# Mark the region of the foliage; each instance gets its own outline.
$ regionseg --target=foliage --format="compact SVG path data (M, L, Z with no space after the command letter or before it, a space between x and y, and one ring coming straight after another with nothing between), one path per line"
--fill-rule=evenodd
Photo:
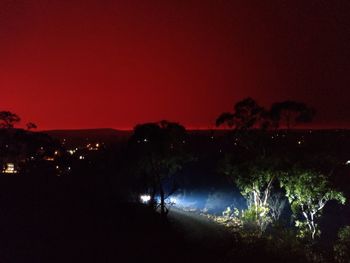
M234 232L237 232L241 230L243 225L243 223L240 217L234 214L218 216L211 214L204 213L201 215L203 215L219 224L223 225L229 229Z
M242 216L242 220L244 229L249 232L255 232L259 235L265 230L268 224L272 222L272 220L269 214L269 210L268 206L258 206L252 205L247 209L243 211Z
M226 159L221 168L222 172L231 178L247 201L248 209L243 217L244 221L247 221L248 225L255 223L259 226L260 230L264 231L269 223L272 221L270 210L271 197L275 180L280 175L281 171L279 167L280 165L279 161L274 158L259 158L254 160L240 164L232 164L229 159Z
M30 122L26 124L27 130L37 129L38 128L36 124L32 122Z
M13 128L15 124L19 123L21 119L20 118L18 115L9 111L1 111L0 114L0 128L9 129L9 128Z
M272 126L278 128L284 125L289 129L300 123L310 123L315 115L315 110L307 106L305 103L289 100L272 104L270 110L267 110L262 107L252 98L248 97L236 103L233 112L225 112L218 116L216 120L216 126L221 126L225 124L229 127L238 130L247 130L251 128L261 128L266 129Z
M163 183L164 179L170 178L181 169L184 164L191 159L189 157L185 150L186 130L182 125L166 121L162 121L158 123L147 123L136 126L133 134L129 142L132 153L136 158L137 165L134 167L134 171L142 176L146 185L146 188L151 188L151 204L155 204L155 198L156 194L159 194L161 201L161 210L162 214L166 214L167 210L165 206L165 200L166 198Z
M307 123L311 122L315 114L315 110L309 107L305 104L300 102L292 101L285 101L281 102L275 103L271 106L270 112L270 116L271 120L276 128L280 127L281 125L285 125L289 129L299 123Z
M296 227L299 228L299 237L310 237L313 239L320 234L320 231L316 220L321 216L322 210L328 201L335 200L343 204L345 203L345 197L341 192L337 191L331 187L327 177L316 172L299 168L295 168L291 173L281 178L281 186L285 188L287 197L291 205L292 210L296 220Z
M271 217L274 222L277 222L280 218L284 209L285 209L287 201L285 197L283 196L281 192L277 192L272 195L269 201L269 205L270 213Z
M338 233L338 239L335 244L333 250L334 248L334 258L336 262L341 263L345 263L350 262L350 226L346 226L342 228L341 228Z
M232 113L227 112L223 113L217 118L216 122L216 126L220 126L224 124L230 127L233 127L238 130L245 130L254 127L258 125L265 110L260 106L258 104L254 99L250 98L246 98L236 103L234 107L234 112Z

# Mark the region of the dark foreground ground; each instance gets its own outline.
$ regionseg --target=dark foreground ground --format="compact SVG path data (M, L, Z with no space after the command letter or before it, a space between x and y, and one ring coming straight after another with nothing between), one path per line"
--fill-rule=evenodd
M247 262L254 262L256 256L265 258L269 255L257 255L249 251L242 253L242 249L233 235L229 233L222 227L200 216L172 209L169 214L169 218L167 222L162 221L159 215L144 205L121 202L116 198L111 197L107 198L102 193L92 192L82 183L77 184L58 179L53 181L35 180L23 177L1 177L0 182L0 263L81 262L96 262L100 263L119 262L238 262L243 259ZM279 262L273 261L270 257L269 262Z
M180 262L216 262L217 258L228 249L230 236L218 226L205 220L182 214L178 211L172 211L168 222L164 222L157 213L140 204L122 203L109 197L108 201L101 195L97 195L88 191L83 187L74 189L73 184L62 181L36 183L30 178L1 178L0 187L0 263L36 262L76 262Z

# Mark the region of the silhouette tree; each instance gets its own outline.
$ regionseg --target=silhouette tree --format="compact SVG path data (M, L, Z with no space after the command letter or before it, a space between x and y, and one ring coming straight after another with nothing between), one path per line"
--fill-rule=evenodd
M232 129L232 133L229 134L230 140L235 140L236 144L246 149L246 150L255 152L263 155L266 154L266 142L268 138L266 131L270 126L270 119L269 113L252 98L248 97L236 103L234 107L234 111L232 113L226 112L221 114L216 120L216 126L218 127L225 124ZM254 132L250 132L254 129Z
M35 123L31 122L30 122L26 124L27 130L37 129L37 125Z
M137 164L136 168L138 173L142 174L147 178L148 184L151 190L151 204L156 204L155 200L156 194L159 194L160 200L160 210L162 215L166 216L168 210L165 203L167 197L165 191L164 184L164 180L168 179L181 169L184 164L189 160L184 148L185 143L186 131L184 127L176 123L166 121L162 121L158 123L148 123L137 125L134 129L134 133L130 139L130 143L137 160Z
M262 126L265 111L263 107L259 106L257 102L253 98L248 97L248 98L242 100L235 104L233 113L226 112L221 114L216 121L216 126L218 127L225 124L229 127L233 127L238 130L246 130L253 127L258 126L256 125Z
M21 119L20 118L19 116L9 111L1 111L0 114L0 128L4 128L6 129L13 128L15 124L19 123Z
M273 124L276 129L283 125L289 130L296 125L300 123L308 123L312 121L315 114L315 110L307 106L306 104L299 102L287 100L282 102L275 103L271 106L270 113L270 117Z

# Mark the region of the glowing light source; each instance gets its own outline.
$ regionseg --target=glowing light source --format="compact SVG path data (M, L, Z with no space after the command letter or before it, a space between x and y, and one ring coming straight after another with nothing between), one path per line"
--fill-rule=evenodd
M4 168L3 171L3 173L10 174L12 174L17 173L17 169L16 171L15 166L13 163L7 163Z
M349 159L346 163L346 165L350 165L350 161Z
M141 202L144 203L148 203L151 199L150 195L141 195L140 198Z

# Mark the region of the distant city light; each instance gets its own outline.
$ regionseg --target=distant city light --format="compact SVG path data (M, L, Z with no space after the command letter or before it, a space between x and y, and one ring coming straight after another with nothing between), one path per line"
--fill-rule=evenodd
M17 173L17 169L16 171L15 166L13 163L7 163L4 168L3 171L3 173L10 174L12 174Z
M86 148L88 148L88 150L92 151L96 151L100 149L98 148L102 145L100 143L92 144L90 143L86 145Z
M141 194L140 199L142 203L147 203L151 200L151 196L149 195L142 195Z
M80 161L81 160L85 159L85 157L81 155L82 156L79 156Z

